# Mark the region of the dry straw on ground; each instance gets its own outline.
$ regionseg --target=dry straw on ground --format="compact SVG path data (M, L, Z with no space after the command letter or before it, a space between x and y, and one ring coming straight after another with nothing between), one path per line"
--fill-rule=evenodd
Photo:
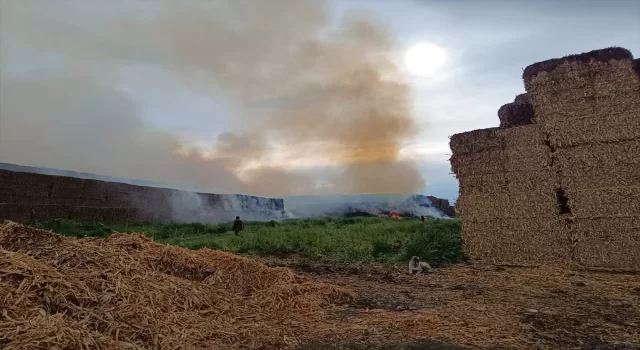
M468 220L463 222L463 229L465 250L474 261L495 264L537 265L545 264L562 265L569 265L571 261L572 239L571 231L565 219L557 217L549 217L502 219L483 221Z
M576 238L575 255L576 262L587 267L596 267L629 270L640 270L640 224L640 216L633 217L610 217L575 219L571 226Z
M353 298L350 292L334 286L312 283L295 275L289 269L272 269L252 260L210 250L193 251L160 245L140 235L116 235L108 239L75 239L6 222L0 228L0 307L3 311L0 324L0 343L5 349L68 348L143 349L147 348L232 349L283 348L297 344L297 332L304 323L320 317L319 311L333 302L342 302Z
M498 115L500 122L500 127L505 128L509 128L517 126L528 125L533 123L534 116L534 112L533 107L530 103L509 103L500 107L498 111Z

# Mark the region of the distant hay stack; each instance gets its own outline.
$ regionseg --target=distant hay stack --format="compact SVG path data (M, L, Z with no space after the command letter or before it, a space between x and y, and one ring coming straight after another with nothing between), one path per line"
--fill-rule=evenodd
M514 102L502 106L498 112L501 128L478 130L455 135L451 139L451 166L460 183L460 194L457 204L459 216L463 219L463 236L466 255L472 260L508 264L556 264L575 263L590 268L640 270L640 60L634 60L630 52L621 48L609 48L533 64L525 69L523 76L527 93L515 97Z

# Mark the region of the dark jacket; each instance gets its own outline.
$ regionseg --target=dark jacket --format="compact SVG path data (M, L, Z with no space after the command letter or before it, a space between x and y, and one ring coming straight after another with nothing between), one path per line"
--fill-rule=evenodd
M233 231L241 231L244 229L244 225L242 220L238 219L237 219L235 220L234 220L232 228Z

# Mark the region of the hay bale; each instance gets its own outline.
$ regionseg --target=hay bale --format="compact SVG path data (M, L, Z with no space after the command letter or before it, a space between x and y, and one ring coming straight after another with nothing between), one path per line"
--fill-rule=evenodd
M582 190L575 191L567 190L567 194L569 199L569 206L573 215L577 218L623 217L628 217L637 216L640 211L640 187L611 187L609 188L602 188Z
M533 124L530 125L520 126L498 130L497 132L503 139L505 149L524 147L542 145L546 145L546 139L539 125Z
M530 104L531 102L529 96L525 93L517 95L514 99L514 103L519 104Z
M557 58L535 63L526 67L523 73L523 78L525 82L533 79L538 75L542 73L550 74L560 67L569 64L576 64L580 63L587 64L595 62L599 62L608 63L612 60L633 60L633 55L629 50L619 47L610 47L608 48L595 50L584 53L565 56L561 58Z
M527 192L536 192L553 191L560 186L557 173L551 168L539 169L541 170L532 171L509 172L505 174L506 180L508 184L507 187L507 191L514 193Z
M576 262L586 267L632 270L640 271L640 216L620 218L591 218L577 219L571 224L576 236L575 257Z
M602 142L629 139L629 134L634 135L640 127L640 119L635 117L640 111L640 79L634 71L632 58L627 50L619 49L594 51L589 53L532 65L525 70L525 85L535 110L536 120L550 136L553 145L562 147L589 142ZM625 128L633 130L629 133Z
M464 220L484 220L498 218L523 218L546 217L560 212L555 192L551 189L546 191L532 192L507 193L479 194L461 194L456 203L456 211L460 218Z
M50 188L53 183L54 176L39 174L35 173L19 172L14 172L13 180L12 183L29 187L35 187Z
M637 118L638 113L628 113L624 113L611 115L602 115L574 120L561 120L544 123L543 129L549 134L548 138L551 145L556 148L576 146L593 143L623 142L636 139L640 139L640 118Z
M480 194L484 193L488 194L493 193L499 193L508 191L508 183L505 174L501 172L496 173L472 175L467 175L459 177L459 185L460 193L464 195L471 194Z
M56 219L70 219L74 210L73 206L51 205L32 205L32 220L37 221L37 220Z
M459 155L453 155L450 159L452 170L458 178L460 178L471 175L490 174L510 172L529 171L536 171L551 167L552 161L551 155L547 146L537 146L521 147L509 149L505 149L501 151L488 151L484 152Z
M28 223L32 221L32 212L31 205L26 204L6 203L0 203L0 223L4 220L10 220L15 221L21 223Z
M500 128L508 128L525 125L533 124L534 117L534 113L533 106L528 103L509 103L502 106L498 111L498 115L500 122Z
M501 128L488 128L486 129L482 129L456 134L450 137L450 148L454 155L460 155L464 154L495 150L499 150L503 148L503 137L498 132Z
M611 168L574 168L563 172L560 182L562 187L574 191L602 188L619 187L636 187L640 186L640 175L636 165L631 165L627 166L619 166Z
M527 265L551 264L556 265L569 265L571 261L572 235L566 220L554 216L546 217L522 219L506 219L481 222L475 221L463 221L463 235L465 254L473 261L496 264Z
M562 149L558 149L554 154L554 166L559 169L569 173L576 170L583 169L613 169L621 167L635 167L638 169L632 173L637 176L640 176L640 148L640 138L628 141L602 144L586 144L574 147Z
M548 191L556 189L559 185L557 178L557 174L552 169L548 168L536 171L525 171L472 175L467 175L459 178L460 193L463 195L472 194L483 194L521 192L529 192Z

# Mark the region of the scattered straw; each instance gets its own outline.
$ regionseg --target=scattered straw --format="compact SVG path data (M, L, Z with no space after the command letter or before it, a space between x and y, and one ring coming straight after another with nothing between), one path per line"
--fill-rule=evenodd
M108 239L74 239L8 222L0 226L0 309L4 310L0 318L0 343L6 348L128 348L133 349L156 348L225 349L288 348L298 343L296 334L305 322L317 320L320 311L332 303L349 301L353 294L339 287L310 282L283 268L270 268L256 261L210 250L196 251L160 245L141 235L116 235Z

